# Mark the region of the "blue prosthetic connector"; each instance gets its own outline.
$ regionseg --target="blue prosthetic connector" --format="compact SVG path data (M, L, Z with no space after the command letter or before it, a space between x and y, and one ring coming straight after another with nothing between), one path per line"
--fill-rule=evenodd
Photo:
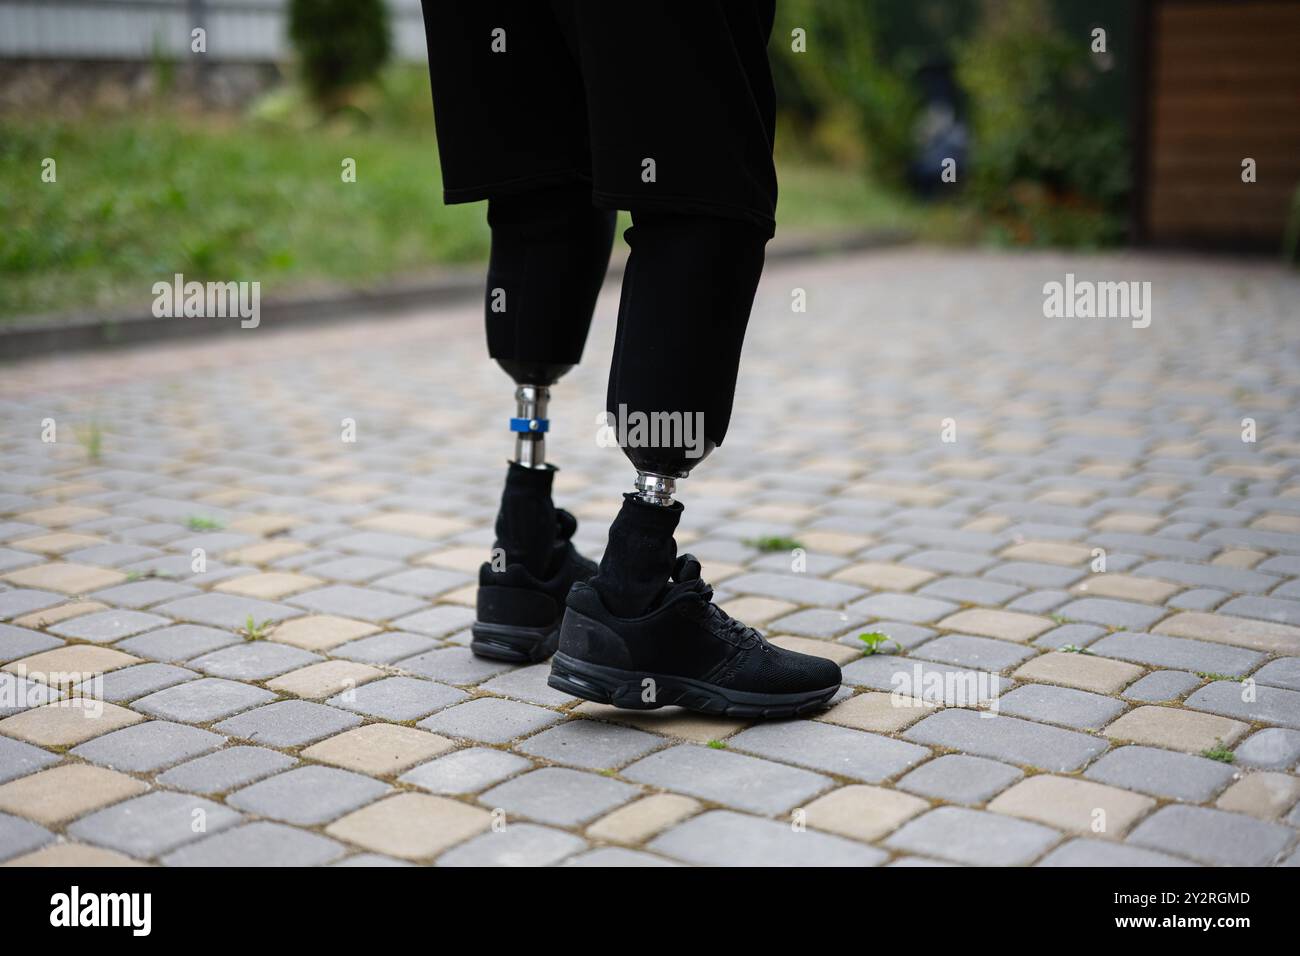
M510 431L518 433L543 433L549 431L549 419L543 418L522 418L512 417L510 420Z

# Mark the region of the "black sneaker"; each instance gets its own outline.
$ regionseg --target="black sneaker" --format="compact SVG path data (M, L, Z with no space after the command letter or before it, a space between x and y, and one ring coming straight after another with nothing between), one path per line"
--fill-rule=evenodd
M547 659L556 649L566 596L575 582L585 582L597 572L597 566L577 551L570 540L576 528L576 519L567 511L556 509L557 540L547 576L541 580L520 563L508 564L503 572L494 571L490 562L481 565L477 598L477 616L472 628L471 650L479 656L516 663L535 663Z
M651 709L674 704L702 713L751 718L791 717L821 707L841 688L840 666L824 658L789 651L769 643L759 631L733 619L711 602L712 589L700 579L700 565L692 555L682 555L676 562L673 579L650 610L640 617L623 619L610 614L591 585L577 583L571 590L548 685L571 695L628 709Z

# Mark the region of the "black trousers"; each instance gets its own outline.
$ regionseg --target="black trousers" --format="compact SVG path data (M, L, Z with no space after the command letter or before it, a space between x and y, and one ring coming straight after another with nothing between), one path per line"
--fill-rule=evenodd
M766 49L774 12L774 0L621 3L602 0L424 0L424 14L446 202L488 200L492 242L485 309L489 352L517 381L548 384L580 360L613 239L613 209L629 209L633 218L607 401L609 412L699 416L709 449L723 440L729 423L741 349L767 240L773 234L777 184L772 160L774 96ZM682 463L683 449L625 450L639 467L660 471Z

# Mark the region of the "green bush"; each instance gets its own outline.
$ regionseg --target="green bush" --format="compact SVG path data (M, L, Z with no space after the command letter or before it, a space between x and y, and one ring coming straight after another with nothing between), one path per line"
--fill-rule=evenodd
M374 78L389 57L392 49L387 8L382 0L291 0L288 19L289 36L298 54L304 84L319 107L328 114L343 106L346 95L352 88Z

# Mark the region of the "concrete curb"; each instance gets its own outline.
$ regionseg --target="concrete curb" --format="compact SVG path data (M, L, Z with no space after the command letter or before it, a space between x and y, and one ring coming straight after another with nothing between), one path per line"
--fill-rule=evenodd
M352 319L361 313L373 316L398 315L416 308L463 303L483 295L483 266L477 266L389 280L378 286L329 288L316 292L265 299L261 304L261 327L280 329L313 323L322 324ZM95 315L74 314L19 320L0 327L0 362L40 356L241 332L239 320L180 321L139 310ZM787 238L778 237L768 246L768 262L800 260L905 244L915 238L906 231L872 231L794 234ZM606 279L622 275L625 256L615 256Z

